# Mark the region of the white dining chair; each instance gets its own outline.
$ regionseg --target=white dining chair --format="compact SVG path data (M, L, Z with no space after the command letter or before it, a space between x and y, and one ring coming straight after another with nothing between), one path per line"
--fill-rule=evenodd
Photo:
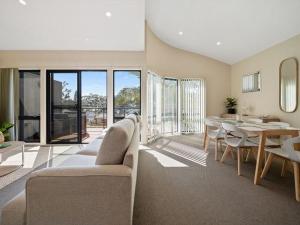
M261 175L261 178L264 178L269 170L272 162L275 157L281 158L292 161L294 171L295 191L296 200L300 202L300 174L299 170L300 166L300 153L299 149L300 141L300 136L297 137L291 138L290 138L284 141L283 146L280 148L272 148L270 149L266 148L265 151L269 152L269 155Z
M205 152L207 152L210 140L216 141L215 142L215 160L218 160L218 157L219 145L223 144L219 141L224 140L224 135L225 133L221 126L221 123L212 119L208 118L206 120L205 118L205 123L207 131L207 138L205 148Z
M262 123L263 122L262 119L256 118L249 118L245 119L246 122L255 123Z
M236 126L236 125L228 123L222 123L222 126L225 131L225 135L224 140L227 145L226 149L224 152L220 162L223 163L228 154L234 150L238 151L237 152L238 168L238 174L240 177L241 173L241 163L243 160L243 150L245 149L249 149L249 151L252 151L258 148L258 144L251 142L248 141L248 137L247 133Z

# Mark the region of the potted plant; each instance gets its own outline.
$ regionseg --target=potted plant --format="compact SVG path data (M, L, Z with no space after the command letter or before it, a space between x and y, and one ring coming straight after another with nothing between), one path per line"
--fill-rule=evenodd
M8 122L4 122L0 124L0 132L3 134L5 141L9 141L10 137L9 130L10 129L15 125L13 124Z
M227 111L228 114L236 114L237 99L236 98L228 97L227 96L225 103L225 104Z

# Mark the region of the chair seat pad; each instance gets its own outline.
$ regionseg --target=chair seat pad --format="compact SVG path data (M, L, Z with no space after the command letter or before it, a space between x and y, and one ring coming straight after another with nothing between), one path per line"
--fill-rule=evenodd
M272 153L281 157L288 158L288 154L285 152L280 148L265 148L265 151L271 153Z
M218 130L208 130L207 132L207 136L210 138L214 139L219 138L224 138L225 136L225 132L223 131L220 132L220 134Z
M280 143L278 142L275 141L277 140L272 140L268 138L267 137L265 144L265 146L276 147L276 146L280 146ZM259 145L260 138L258 137L254 137L252 138L248 138L249 141L254 143L258 145Z
M225 142L228 144L233 147L255 147L259 146L255 143L248 141L244 141L246 142L242 145L238 146L239 143L241 139L236 137L232 137L230 138Z

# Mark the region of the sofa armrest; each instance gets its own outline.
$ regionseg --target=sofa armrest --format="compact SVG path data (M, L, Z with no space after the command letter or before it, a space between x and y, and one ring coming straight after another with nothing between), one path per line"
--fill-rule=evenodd
M132 170L129 167L121 165L107 165L103 166L71 168L70 167L45 169L33 173L27 182L26 187L26 217L27 225L51 225L55 224L74 225L93 225L97 224L114 225L129 225L132 223L131 212L131 201L132 193L131 174Z

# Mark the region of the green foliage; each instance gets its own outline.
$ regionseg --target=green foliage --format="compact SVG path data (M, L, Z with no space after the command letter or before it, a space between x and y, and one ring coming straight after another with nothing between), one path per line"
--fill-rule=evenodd
M125 88L121 89L115 98L115 106L118 107L136 107L140 105L140 89L139 87L136 87L132 88Z
M237 99L235 98L227 97L225 103L226 108L229 109L234 109L236 107L237 103Z
M0 124L0 130L3 134L6 142L7 141L8 141L10 137L10 135L8 131L14 126L14 124L7 122L2 122L4 123Z

